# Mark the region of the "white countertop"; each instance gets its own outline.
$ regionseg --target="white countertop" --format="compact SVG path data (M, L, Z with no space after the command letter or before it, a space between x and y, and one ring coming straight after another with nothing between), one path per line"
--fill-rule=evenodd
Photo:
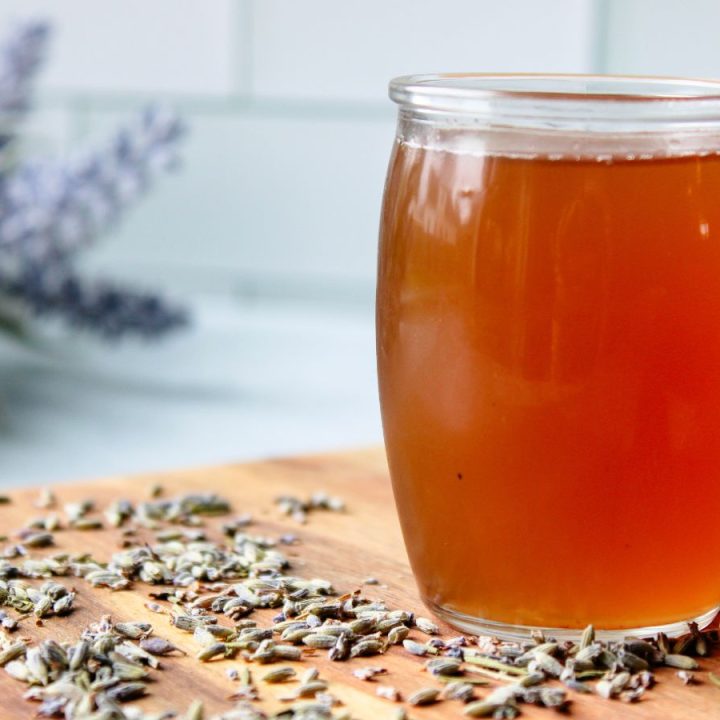
M55 482L241 460L280 454L308 452L381 443L381 433L376 388L372 310L366 305L297 304L288 300L244 302L230 299L206 298L193 301L194 323L190 329L158 343L129 342L109 345L86 339L54 341L42 352L21 348L0 337L0 486Z

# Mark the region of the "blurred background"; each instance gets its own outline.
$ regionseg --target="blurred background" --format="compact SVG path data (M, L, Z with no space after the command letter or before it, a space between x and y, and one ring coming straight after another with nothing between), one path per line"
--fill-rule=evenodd
M682 3L635 0L367 0L361 3L320 0L5 0L0 5L0 27L34 16L52 21L53 33L35 88L33 109L22 125L21 145L24 156L62 156L73 147L103 136L121 120L152 100L169 104L185 118L190 131L182 149L183 168L160 182L105 239L81 258L85 271L116 275L180 298L192 311L191 325L157 341L103 342L82 333L60 333L31 346L0 336L0 483L45 482L380 443L381 437L374 371L373 299L377 226L384 174L393 137L395 109L385 96L388 79L399 74L458 70L600 72L720 76L716 29L720 24L720 4L713 0L686 0Z

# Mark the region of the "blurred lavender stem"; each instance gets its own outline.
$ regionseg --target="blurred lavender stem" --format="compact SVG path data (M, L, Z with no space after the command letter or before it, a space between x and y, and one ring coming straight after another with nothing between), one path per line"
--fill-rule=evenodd
M7 162L17 127L28 108L32 81L44 55L50 26L34 21L17 26L0 47L0 316L4 317L3 300L22 305L33 316L63 318L71 327L87 330L108 338L131 334L146 337L155 337L187 322L187 312L167 303L155 294L128 289L108 281L87 280L73 267L78 253L96 242L101 234L117 223L131 204L141 198L159 175L178 166L178 143L185 130L175 114L157 107L147 108L130 123L118 129L103 146L73 154L68 160L34 159L11 165ZM0 331L10 326L0 322Z

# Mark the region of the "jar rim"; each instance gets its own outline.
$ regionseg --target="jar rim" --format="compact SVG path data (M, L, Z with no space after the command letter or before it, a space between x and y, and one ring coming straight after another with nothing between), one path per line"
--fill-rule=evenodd
M403 109L420 114L472 117L481 120L492 120L493 124L569 128L581 125L582 129L607 129L636 131L676 124L701 127L720 124L720 80L654 76L521 73L443 73L401 76L391 80L389 87L389 97Z

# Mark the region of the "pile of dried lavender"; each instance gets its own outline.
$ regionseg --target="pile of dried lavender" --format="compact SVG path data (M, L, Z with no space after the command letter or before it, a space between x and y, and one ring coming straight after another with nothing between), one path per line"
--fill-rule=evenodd
M11 641L5 637L0 655L0 664L14 678L30 686L24 697L40 703L38 714L47 717L61 716L68 718L127 718L120 704L146 695L150 669L159 667L155 655L164 655L176 650L173 646L160 638L150 637L153 628L143 623L112 623L107 616L88 627L76 644L61 643L48 639L33 647L23 640Z
M488 638L441 638L434 622L353 592L338 596L328 580L300 578L289 574L290 564L273 539L249 534L250 516L241 516L223 525L224 542L209 540L201 526L203 517L230 513L230 504L213 494L199 494L171 500L158 499L136 504L120 499L104 510L106 524L123 528L124 547L105 561L59 553L33 558L29 549L53 547L53 532L65 526L90 530L102 528L92 501L65 505L65 520L56 515L31 521L19 534L20 544L7 548L0 563L0 603L38 617L70 611L75 592L49 579L38 588L23 580L68 575L85 578L92 586L123 590L136 581L159 587L147 608L167 614L173 626L192 634L199 663L242 658L241 670L231 667L227 675L238 682L230 699L238 704L215 720L341 720L350 716L314 667L298 679L295 668L279 664L261 675L262 683L299 683L281 699L289 705L270 717L252 703L260 696L249 669L252 665L309 660L325 649L330 660L339 662L380 655L394 647L426 661L424 669L437 685L420 687L405 699L410 706L420 707L441 702L460 702L466 716L512 718L519 716L522 702L565 711L570 705L567 690L630 702L638 701L655 682L653 670L661 666L676 668L681 682L692 684L698 664L692 655L705 656L718 641L717 631L702 632L692 624L687 635L672 642L662 635L650 640L627 638L623 642L599 643L589 627L578 644L537 637L526 643L507 643ZM25 697L42 702L40 714L75 720L147 720L174 717L172 712L153 717L118 704L145 694L148 669L157 666L156 656L177 652L177 648L154 635L148 622L112 623L106 618L87 629L77 644L70 646L47 640L34 648L5 636L0 662L11 675L32 685ZM342 510L342 502L320 493L308 502L286 497L278 499L283 511L303 521L312 508ZM363 666L352 671L360 679L375 683L377 695L395 703L403 699L396 688L375 681L387 673L381 666ZM271 627L260 627L250 616L259 608L277 608ZM184 720L205 720L201 702L196 702L187 712ZM155 543L147 544L136 535L139 528L155 531ZM7 632L16 629L16 620L4 614L0 619ZM56 506L55 498L45 495L38 504L46 509ZM406 716L398 705L398 720Z
M283 495L276 498L275 502L284 514L290 516L299 523L303 524L307 522L308 513L320 510L337 512L341 512L345 510L345 504L343 500L339 498L330 496L323 492L316 492L311 495L309 499L303 500L294 496Z
M32 613L36 618L42 618L54 615L65 615L72 611L75 594L74 590L68 590L64 585L50 580L45 582L38 588L20 579L0 580L0 604L14 609L21 613L26 614ZM11 631L16 628L16 622L4 613L1 622L3 628Z

